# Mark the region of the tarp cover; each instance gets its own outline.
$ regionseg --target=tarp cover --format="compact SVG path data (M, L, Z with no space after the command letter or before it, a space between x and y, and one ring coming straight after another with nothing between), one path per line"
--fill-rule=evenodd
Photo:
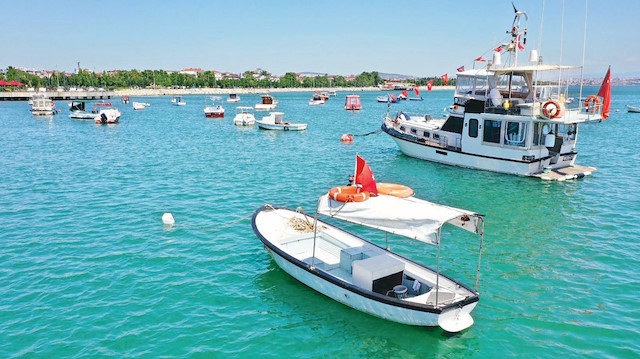
M320 214L411 238L431 244L439 244L438 233L440 227L447 222L474 233L479 234L479 215L473 212L436 204L413 197L405 198L383 195L372 197L365 201L344 203L330 199L328 195L323 195L320 199L318 210Z

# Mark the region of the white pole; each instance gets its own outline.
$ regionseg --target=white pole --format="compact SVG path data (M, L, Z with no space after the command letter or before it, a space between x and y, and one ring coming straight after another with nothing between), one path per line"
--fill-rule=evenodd
M483 244L484 226L484 221L483 217L478 217L479 220L481 220L480 244L479 249L479 253L477 271L476 288L476 292L478 292L479 288L480 271L481 263L481 256Z
M562 5L561 29L560 44L560 57L559 64L562 65L563 50L564 30L564 19L565 5L565 1L563 0ZM562 70L559 70L558 83L558 98L560 98Z
M436 289L436 301L435 305L436 309L438 307L439 287L439 270L440 250L441 226L438 230L437 237L437 247L438 245L437 254L437 268Z
M584 29L583 50L582 57L581 78L578 102L582 101L583 81L584 75L585 57L587 33L587 24L588 4L588 0L585 0L585 14Z
M313 241L312 256L312 260L311 269L315 269L315 251L316 247L317 227L317 220L319 207L320 201L322 197L321 196L318 200L316 211L314 218L314 222L313 226L314 232Z

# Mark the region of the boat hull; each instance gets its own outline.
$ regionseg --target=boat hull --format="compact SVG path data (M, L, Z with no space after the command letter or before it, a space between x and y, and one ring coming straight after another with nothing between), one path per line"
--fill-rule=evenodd
M277 105L275 104L256 104L255 106L255 110L258 111L268 111L276 109Z
M273 124L267 123L260 121L256 121L257 126L262 129L269 130L292 131L299 131L306 130L307 126L307 124Z
M220 113L216 112L205 112L205 117L210 118L223 118L224 116L224 112Z
M430 146L403 139L395 136L391 136L396 143L398 147L405 155L424 160L450 165L496 172L525 176L529 176L542 171L545 165L548 165L549 160L532 162L520 162L477 155Z

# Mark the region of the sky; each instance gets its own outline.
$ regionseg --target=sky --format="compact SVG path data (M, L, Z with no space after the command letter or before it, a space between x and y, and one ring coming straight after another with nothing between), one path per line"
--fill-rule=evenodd
M77 65L98 72L115 69L135 69L176 70L194 68L242 73L259 67L280 76L288 72L314 72L341 75L359 74L364 71L405 74L423 77L454 73L459 66L474 67L473 59L482 56L490 59L493 49L506 39L513 20L513 9L510 0L461 0L343 1L325 0L312 2L300 0L268 1L233 0L219 1L138 1L134 0L86 1L17 0L3 1L0 37L0 69L12 66L73 72ZM587 8L587 43L584 60L585 74L603 75L610 64L614 75L640 75L640 24L637 20L638 0L514 0L515 7L528 13L526 49L518 55L526 63L530 49L538 49L546 64L581 65L583 61L583 46L585 31L585 8Z

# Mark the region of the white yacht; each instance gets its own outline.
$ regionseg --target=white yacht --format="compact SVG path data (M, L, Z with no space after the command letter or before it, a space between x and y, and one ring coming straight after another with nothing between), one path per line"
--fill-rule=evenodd
M594 172L595 168L575 165L577 154L576 147L579 125L588 122L600 122L603 118L603 107L600 98L594 95L588 96L585 102L568 100L568 81L559 77L577 67L542 64L534 49L530 58L534 65L517 66L517 52L522 49L519 40L523 35L519 19L525 12L516 12L517 24L511 30L513 40L499 48L511 53L512 63L501 67L501 52L494 52L493 59L485 69L475 69L458 73L453 105L449 109L449 114L442 118L434 118L430 115L399 112L394 116L388 113L383 120L382 130L394 140L402 152L409 156L431 161L471 168L527 176L534 176L549 180L560 180L583 177ZM604 118L608 117L608 108L604 107ZM611 85L606 78L603 87ZM609 99L605 95L605 105Z
M113 124L118 123L121 115L121 112L111 103L107 103L101 102L103 103L95 103L94 108L95 115L94 116L94 120L96 124Z
M269 116L263 117L261 121L260 120L256 121L257 126L262 129L269 130L295 131L301 131L307 128L307 123L291 123L283 120L284 114L283 112L271 112Z
M51 116L56 114L56 110L54 102L50 99L42 96L32 98L31 103L31 113L35 116Z

